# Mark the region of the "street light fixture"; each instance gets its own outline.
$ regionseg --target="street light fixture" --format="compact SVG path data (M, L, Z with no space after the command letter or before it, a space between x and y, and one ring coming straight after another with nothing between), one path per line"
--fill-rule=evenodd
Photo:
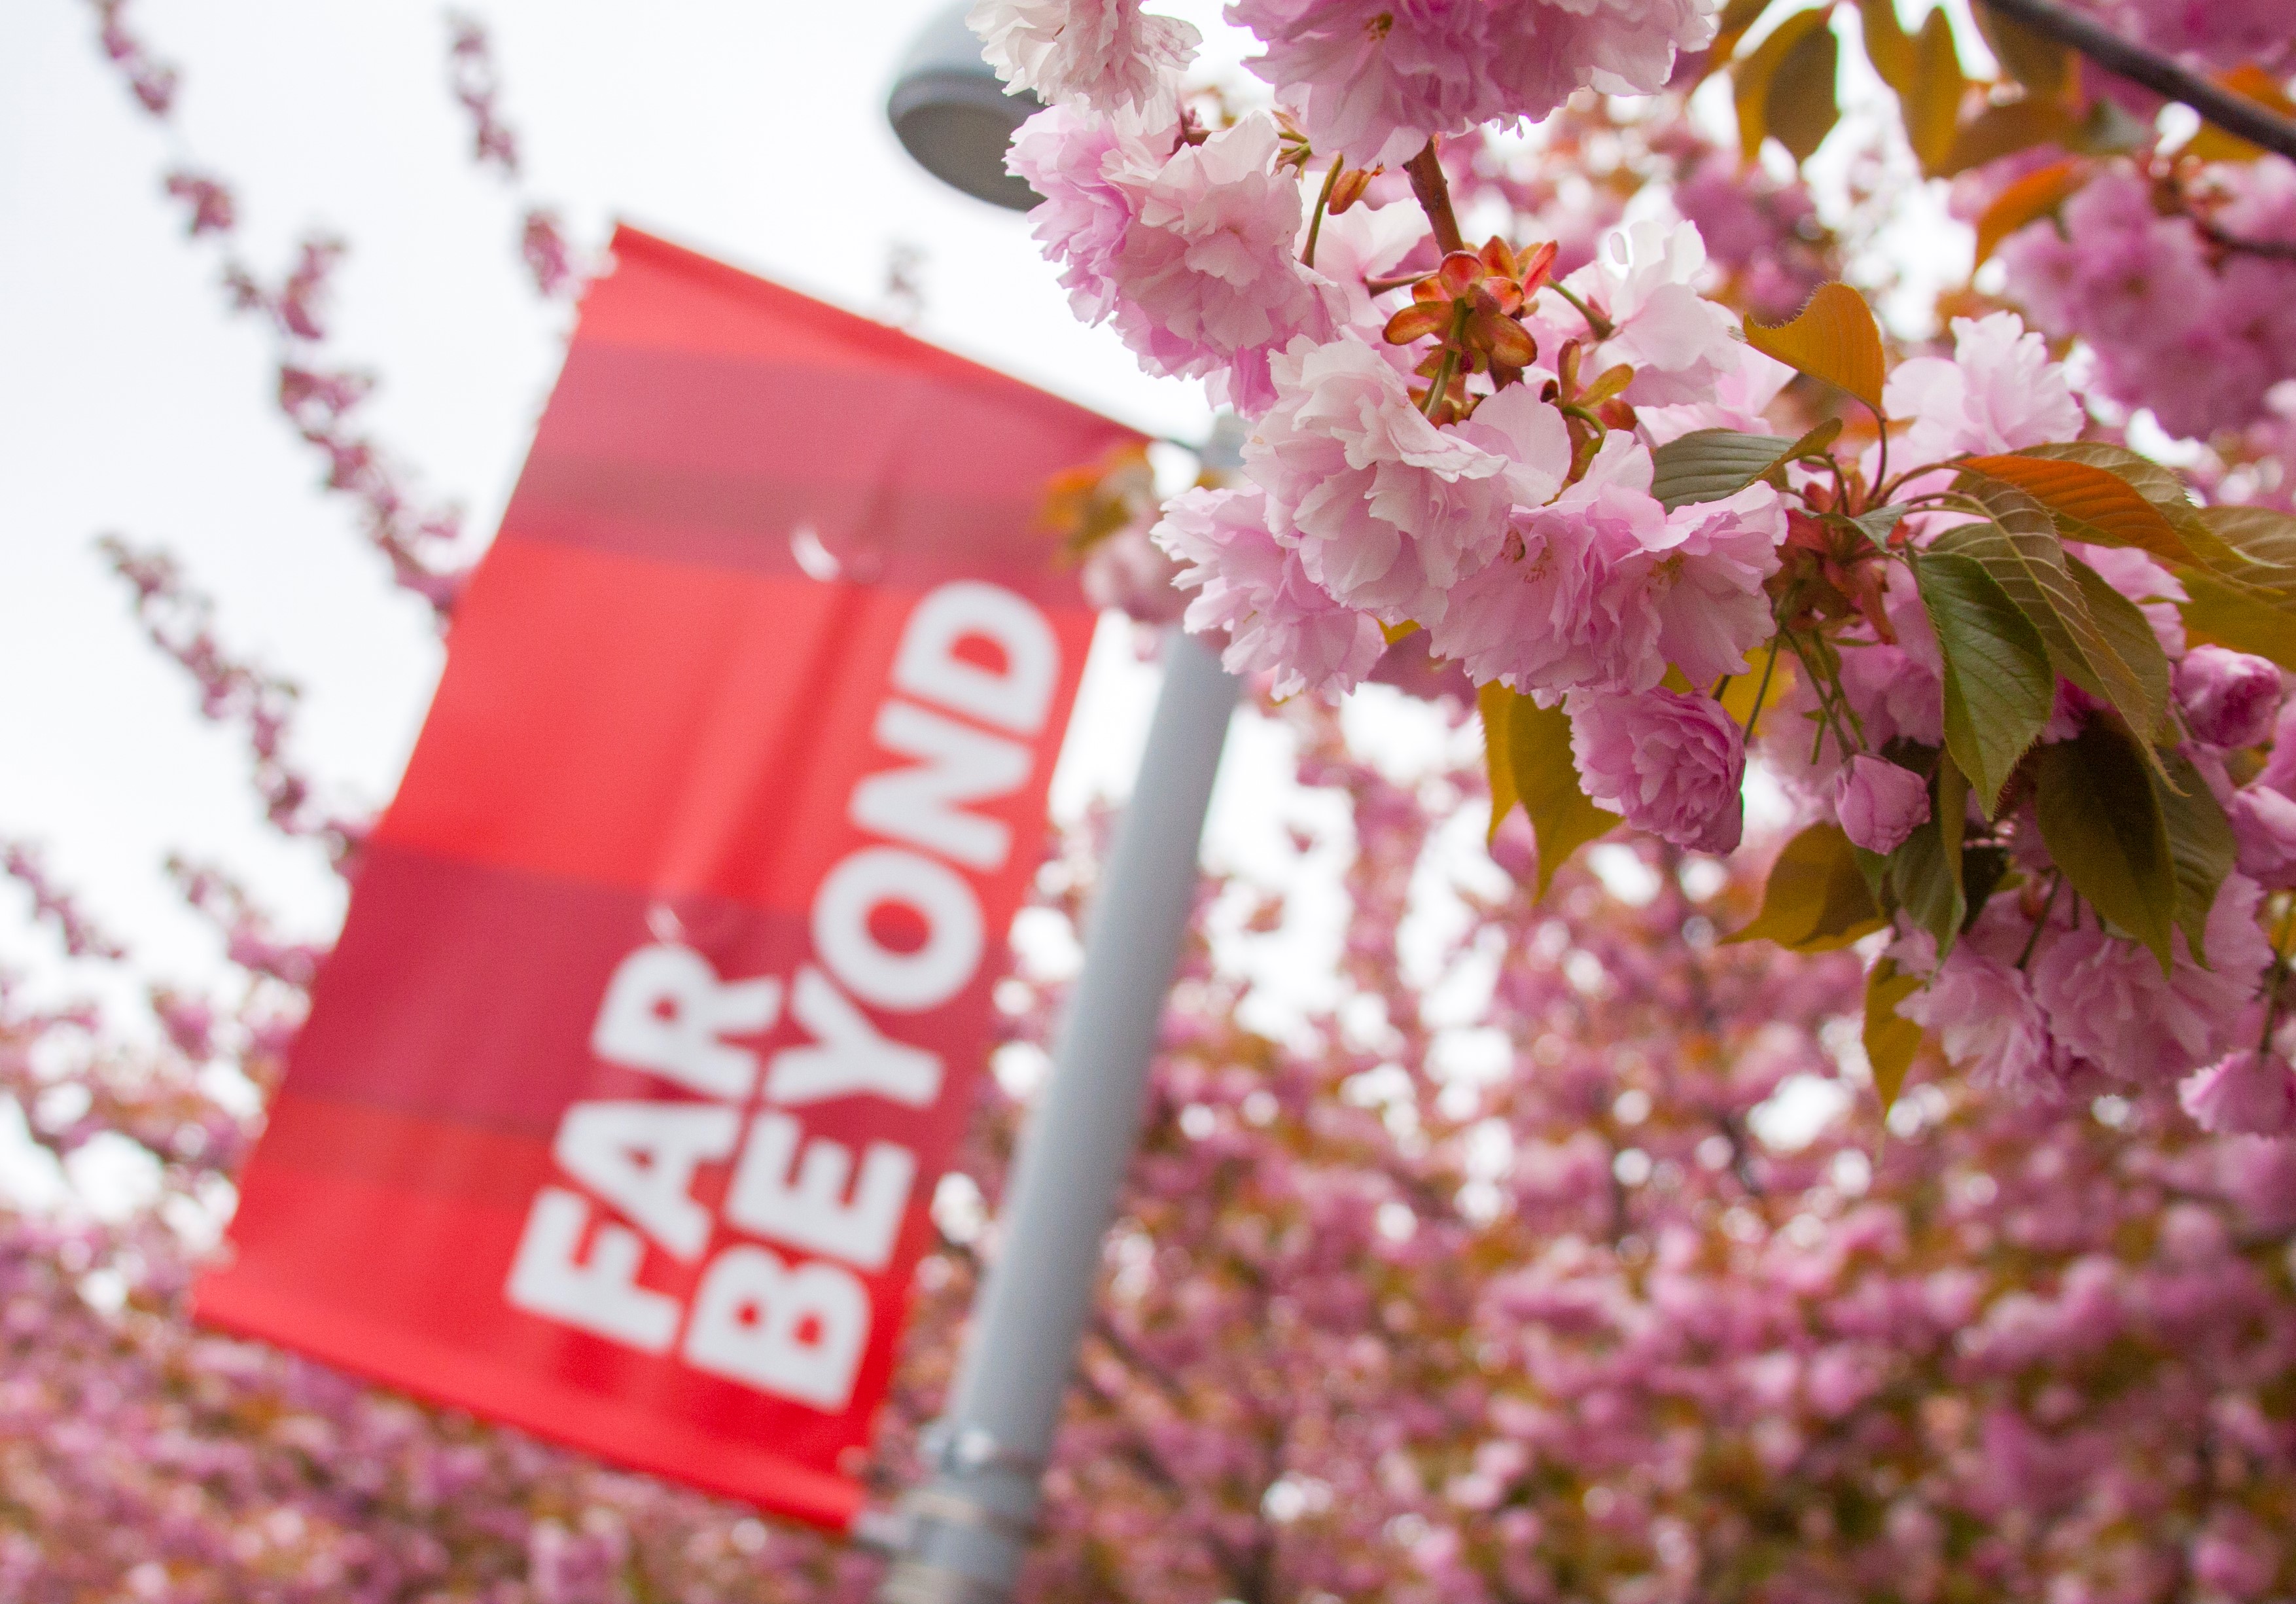
M895 134L911 157L937 177L964 193L1000 207L1026 211L1039 201L1026 182L1006 172L1004 160L1014 130L1043 105L1031 93L1011 95L982 57L980 44L965 23L966 2L960 0L926 23L903 59L886 108Z

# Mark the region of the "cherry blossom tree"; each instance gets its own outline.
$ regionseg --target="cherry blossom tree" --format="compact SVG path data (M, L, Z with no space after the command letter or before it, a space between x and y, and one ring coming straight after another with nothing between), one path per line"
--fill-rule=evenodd
M1135 1600L2270 1600L2296 1589L2296 1147L2281 1032L2296 776L2274 629L2285 597L2269 418L2210 423L2202 506L2130 444L2150 357L2112 368L2105 319L2057 321L2012 230L2001 296L1963 295L1945 340L1889 366L1879 328L1837 278L1849 252L1797 177L1759 172L1682 108L1686 78L1725 70L1793 155L1824 116L1790 116L1818 49L1746 5L1241 6L1285 111L1225 119L1178 77L1191 30L1129 5L984 5L991 55L1055 103L1015 147L1072 293L1156 369L1202 377L1253 422L1245 479L1152 506L1138 463L1074 493L1090 577L1152 613L1171 602L1149 528L1186 571L1189 616L1283 703L1303 781L1346 798L1347 913L1336 995L1278 1032L1256 1033L1239 950L1298 916L1248 879L1206 883L1058 1452L1029 1596ZM152 1029L0 990L0 1082L58 1160L129 1154L152 1184L117 1216L0 1208L0 1596L48 1600L859 1600L874 1559L188 1324L184 1296L257 1131L320 952L282 934L221 868L182 862L183 893L223 929L234 978L218 995L151 983ZM340 245L315 240L273 280L226 261L228 302L280 341L281 405L405 583L450 614L464 542L357 419L365 384L325 359L324 284ZM939 1219L871 1477L904 1485L940 1395L1062 980L1022 967L998 988L1006 1042ZM269 822L348 864L364 828L295 764L292 687L231 648L186 574L124 540L104 547L153 644L193 677L202 713L242 732ZM2131 4L2107 21L2209 70L2289 70L2271 21ZM1317 698L1367 678L1412 680L1453 755L1402 773ZM135 959L16 843L0 859L80 975ZM481 32L458 23L448 58L481 162L515 172ZM1088 827L1046 864L1032 918L1078 929L1098 856ZM97 22L138 104L162 116L178 79L105 0ZM230 189L187 170L168 182L201 244L234 250ZM518 234L545 293L572 284L578 253L523 201ZM2167 160L2095 152L2060 213ZM1946 126L1957 138L2022 96L1958 78ZM1749 764L1775 778L1792 823L1742 808ZM1964 209L2030 149L1964 168ZM1456 218L1497 218L1498 242L1466 251ZM2171 234L2234 223L2152 205ZM1922 1031L1961 1073L1914 1067ZM1546 114L1528 142L1485 125Z
M2295 1582L2280 1534L2296 1509L2296 1430L2284 1383L2296 1342L2296 1163L2280 1143L2196 1133L2161 1089L2031 1109L1951 1082L1907 1092L1878 1145L1858 1038L1857 960L1718 943L1759 894L1752 879L1657 842L1606 849L1605 882L1573 865L1534 910L1468 851L1484 801L1473 766L1393 779L1351 751L1332 714L1293 703L1304 779L1347 796L1353 845L1341 994L1280 1042L1237 1024L1248 984L1193 938L1056 1460L1029 1596L1445 1599L1966 1597L2265 1598ZM197 1234L255 1127L206 1089L219 1060L268 1082L298 989L252 966L244 1005L177 1022L164 1048L127 1048L88 1015L10 1005L0 1067L53 1151L131 1140L160 1164L160 1197L124 1222L5 1216L7 1479L0 1550L14 1596L44 1600L119 1590L160 1599L859 1600L874 1576L869 1557L187 1326L182 1307ZM951 1185L873 1472L890 1491L943 1387L1022 1100L993 1086ZM1002 1078L1026 1089L1062 985L1023 970L1000 987ZM1488 987L1472 1027L1439 1023L1398 954L1431 915L1451 923L1417 963ZM1046 868L1038 918L1074 923L1091 893L1096 843L1084 833ZM1780 1128L1781 1088L1842 1087L1855 1110L1814 1131ZM1203 903L1252 929L1281 927L1282 905L1249 884L1206 884ZM90 951L87 921L51 885L51 917ZM1498 838L1497 859L1523 868L1531 846L1518 820ZM1472 1037L1518 1043L1478 1071Z

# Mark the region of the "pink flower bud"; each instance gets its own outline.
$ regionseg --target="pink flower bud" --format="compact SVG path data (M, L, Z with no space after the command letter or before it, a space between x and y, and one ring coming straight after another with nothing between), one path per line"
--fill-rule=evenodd
M2281 670L2267 660L2212 646L2194 646L2176 667L2175 692L2194 739L2210 745L2229 749L2256 745L2270 736L2282 698Z
M2296 1130L2296 1075L2286 1059L2273 1052L2251 1049L2235 1051L2184 1081L2178 1088L2179 1099L2186 1113L2205 1130L2222 1134L2284 1135Z
M1880 855L1893 851L1931 816L1927 784L1921 775L1885 760L1857 753L1837 775L1832 796L1838 822L1852 843Z

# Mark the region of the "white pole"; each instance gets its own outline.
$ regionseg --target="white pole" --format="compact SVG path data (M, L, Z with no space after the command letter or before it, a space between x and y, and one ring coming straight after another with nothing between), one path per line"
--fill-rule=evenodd
M901 1504L899 1556L877 1592L878 1604L1005 1604L1025 1553L1040 1498L1040 1479L1097 1280L1103 1239L1136 1142L1149 1064L1196 885L1201 831L1238 687L1204 646L1176 629L1165 640L1163 682L1131 802L1127 805L1090 920L1086 958L1062 1024L1045 1098L1028 1123L1000 1213L996 1254L978 1295L966 1347L945 1415L927 1434L932 1475Z

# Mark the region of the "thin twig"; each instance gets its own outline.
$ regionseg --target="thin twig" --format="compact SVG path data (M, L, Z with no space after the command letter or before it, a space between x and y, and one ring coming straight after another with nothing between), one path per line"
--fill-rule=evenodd
M2105 70L2186 105L2208 121L2251 144L2296 160L2296 121L2214 83L2051 0L1985 0L1988 9L2077 51Z
M2229 253L2251 255L2282 260L2296 260L2296 241L2253 240L2232 234L2210 220L2188 210L2185 214L2202 235L2212 244Z

